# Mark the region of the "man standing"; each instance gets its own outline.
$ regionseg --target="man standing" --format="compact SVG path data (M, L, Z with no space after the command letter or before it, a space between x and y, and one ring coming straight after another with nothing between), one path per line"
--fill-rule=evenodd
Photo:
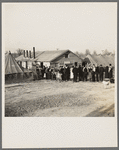
M82 69L80 64L78 69L79 77L79 81L81 81L82 77Z
M63 71L64 73L63 66L61 66L60 73L61 73L61 77L62 81L64 80L64 76Z
M99 82L99 77L98 79L99 75L99 66L97 64L96 71L96 81Z
M103 81L103 77L104 67L103 69L102 65L100 65L100 72L99 70L100 74L100 81L102 82Z
M93 64L92 71L92 81L95 82L95 70L96 72L95 64Z
M112 77L112 67L110 63L109 65L109 69L108 70L110 80Z
M73 81L76 82L77 82L77 68L78 67L74 66L73 71L74 77Z
M64 65L63 72L63 78L65 82L66 80L66 67Z
M70 69L68 65L66 68L66 80L69 81L70 77Z
M109 73L108 70L109 72L109 67L107 65L105 68L105 78L109 78Z
M83 69L83 73L84 77L83 75L83 81L87 81L87 74L88 74L86 66L85 65Z

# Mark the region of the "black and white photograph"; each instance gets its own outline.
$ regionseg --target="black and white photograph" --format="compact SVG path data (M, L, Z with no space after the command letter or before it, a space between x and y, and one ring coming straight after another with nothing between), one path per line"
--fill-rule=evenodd
M116 64L117 46L117 3L110 2L74 3L2 3L2 66L4 94L4 98L2 102L3 115L4 119L17 118L15 119L36 118L48 118L48 119L57 117L72 118L98 118L96 119L105 118L110 118L114 119L117 115L116 84L117 81L116 76L117 62Z

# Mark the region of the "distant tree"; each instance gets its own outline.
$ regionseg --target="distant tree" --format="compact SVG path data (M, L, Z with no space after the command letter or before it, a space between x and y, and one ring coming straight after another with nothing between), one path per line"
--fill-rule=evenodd
M83 59L83 57L84 59L86 55L84 53L80 52L80 53L77 51L74 53L79 57Z
M77 51L74 53L78 56L79 56L79 52Z
M23 49L18 48L16 51L17 51L18 56L22 55L23 53Z
M102 55L108 55L112 53L110 52L106 49L104 50L102 50Z
M90 53L90 51L91 50L87 49L86 48L85 55L89 55Z
M93 55L97 55L97 53L94 49L93 54Z

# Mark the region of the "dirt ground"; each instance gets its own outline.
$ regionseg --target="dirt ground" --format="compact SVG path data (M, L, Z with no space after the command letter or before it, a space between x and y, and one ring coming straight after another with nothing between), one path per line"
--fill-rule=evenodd
M115 88L114 84L111 84L109 88L105 89L104 88L103 83L99 82L78 82L74 83L71 81L66 82L62 82L47 80L38 80L36 81L31 81L27 83L12 84L6 85L5 86L5 116L11 116L42 117L113 117L115 109L114 108L115 101L114 98L114 94Z

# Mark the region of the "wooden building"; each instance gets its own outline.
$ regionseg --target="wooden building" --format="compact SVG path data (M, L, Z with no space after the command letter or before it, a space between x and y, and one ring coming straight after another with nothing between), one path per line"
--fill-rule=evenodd
M71 65L78 64L76 65L82 64L82 59L80 58L75 54L72 51L68 50L62 50L46 51L36 51L35 53L35 47L33 47L33 52L32 54L30 50L28 55L28 53L26 50L26 54L25 56L25 52L24 50L24 55L22 55L16 58L17 61L20 65L21 63L21 66L25 68L30 69L32 68L32 63L35 62L40 65L42 66L46 66L49 67L49 66L53 67L57 67L65 65Z
M56 50L54 51L45 51L40 54L35 60L37 62L39 62L45 66L57 67L65 65L74 65L76 62L77 66L78 64L82 64L82 59L80 58L75 54L71 51L69 50Z

